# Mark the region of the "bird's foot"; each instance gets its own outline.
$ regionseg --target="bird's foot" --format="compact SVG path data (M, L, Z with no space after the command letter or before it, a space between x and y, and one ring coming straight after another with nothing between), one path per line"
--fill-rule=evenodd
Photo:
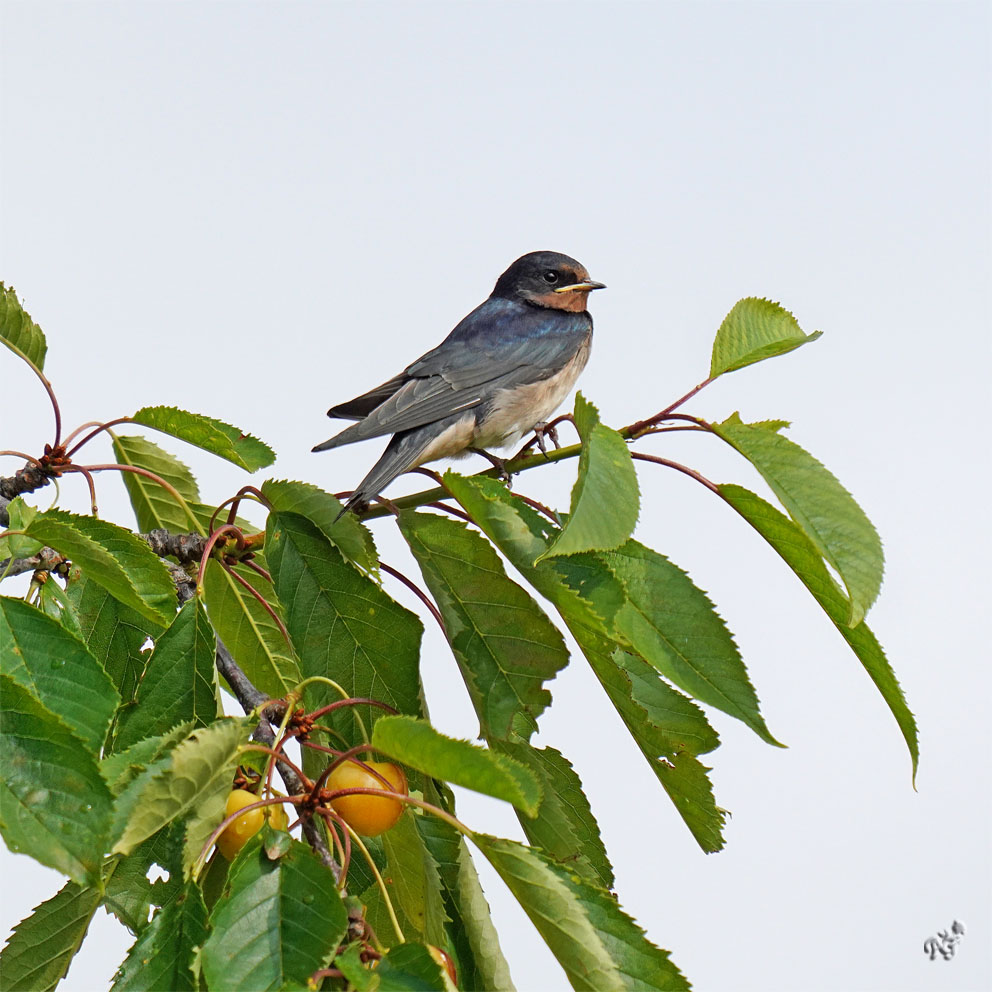
M506 466L506 460L503 459L482 448L469 447L468 450L481 456L487 459L497 471L499 476L506 484L509 489L512 485L512 476Z
M555 449L559 449L561 446L559 440L557 428L554 423L539 423L534 426L535 438L539 448L544 456L547 458L547 450L545 438L550 439L554 445Z

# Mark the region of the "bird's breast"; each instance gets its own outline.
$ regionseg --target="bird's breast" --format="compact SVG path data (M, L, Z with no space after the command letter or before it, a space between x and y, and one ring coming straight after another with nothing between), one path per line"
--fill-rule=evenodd
M473 445L484 448L515 444L538 424L547 422L571 390L588 361L591 339L590 334L565 367L546 379L498 391L494 396L486 413L477 426Z

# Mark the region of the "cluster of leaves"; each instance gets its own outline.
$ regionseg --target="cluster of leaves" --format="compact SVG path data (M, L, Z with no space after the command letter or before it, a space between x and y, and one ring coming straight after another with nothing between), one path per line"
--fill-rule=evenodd
M512 989L466 840L489 861L525 910L576 989L688 988L687 980L618 905L608 855L576 770L557 749L530 743L551 698L548 684L570 661L565 627L701 849L721 850L724 819L701 759L720 743L703 705L741 721L774 746L733 636L706 595L676 563L632 538L640 505L635 459L689 473L757 530L806 586L869 673L898 722L917 768L916 728L890 665L864 618L882 584L882 546L868 518L829 471L781 432L785 422L704 421L675 411L717 376L812 341L779 305L753 298L738 302L716 333L709 379L657 415L617 431L602 424L594 406L579 395L573 416L580 443L542 455L522 453L509 464L515 472L575 456L579 465L568 512L556 512L512 491L492 474L444 476L441 487L365 511L366 520L394 514L428 592L380 561L368 527L315 485L271 479L238 495L224 524L183 462L145 437L111 431L124 422L158 430L255 472L275 458L262 442L214 419L159 406L98 426L72 448L62 438L59 411L43 371L45 338L9 289L0 296L0 339L30 365L52 396L57 419L54 444L27 468L47 479L75 470L93 487L94 472L115 469L123 475L140 532L55 508L39 512L17 497L6 507L11 527L0 536L0 571L51 548L59 571L36 572L26 599L0 596L0 829L8 846L64 873L70 881L17 927L0 957L6 989L52 989L64 975L98 906L104 906L137 936L112 990L269 988L450 989L428 946L446 948L466 989ZM265 831L230 864L215 855L201 872L234 781L257 772L269 797L273 756L250 742L267 712L231 683L248 716L222 715L217 651L227 655L261 701L283 700L280 748L296 704L325 718L307 732L299 778L315 788L339 755L363 749L405 765L412 789L409 807L391 831L363 842L364 856L333 860L294 837L275 844ZM428 721L419 672L422 620L388 595L385 577L398 575L415 588L443 630L478 717L483 746L444 737ZM632 448L632 442L673 428L713 433L741 453L764 477L782 509L738 485L713 483L687 467ZM529 844L479 834L456 819L451 783L511 802ZM146 539L160 530L199 539L195 558L162 560ZM100 432L110 434L116 463L78 467L71 458ZM263 534L237 516L240 498L253 498L268 511Z

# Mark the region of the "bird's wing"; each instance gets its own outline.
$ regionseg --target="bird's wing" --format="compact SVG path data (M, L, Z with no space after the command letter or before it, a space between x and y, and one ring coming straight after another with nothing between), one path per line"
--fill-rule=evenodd
M351 400L333 407L327 411L327 416L338 419L361 420L389 398L409 380L404 372L379 386Z
M388 434L409 430L475 407L495 391L533 383L552 376L566 366L589 334L587 330L580 334L561 334L535 339L519 339L495 348L482 350L469 344L453 343L428 354L407 369L408 380L363 419L314 450L321 450Z

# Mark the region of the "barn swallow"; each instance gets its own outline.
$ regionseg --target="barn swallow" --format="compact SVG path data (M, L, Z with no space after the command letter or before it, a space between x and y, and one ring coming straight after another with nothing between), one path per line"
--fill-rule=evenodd
M538 251L521 256L500 276L490 297L457 324L443 342L382 385L327 411L328 417L358 421L311 450L317 452L380 436L393 435L382 456L352 494L344 509L361 509L399 475L432 460L515 444L526 434L536 430L539 438L548 419L572 388L588 360L594 323L587 309L588 293L602 288L574 258L556 252Z

